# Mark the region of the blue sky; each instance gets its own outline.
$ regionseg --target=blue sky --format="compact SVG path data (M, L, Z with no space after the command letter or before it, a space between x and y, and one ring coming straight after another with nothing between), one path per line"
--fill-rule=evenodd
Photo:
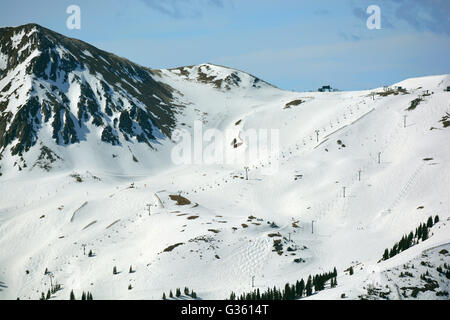
M450 73L450 0L328 0L317 1L285 0L94 0L42 0L38 1L22 0L0 0L0 26L14 26L34 22L68 36L80 39L100 48L127 58L142 65L154 68L165 68L210 62L240 69L255 75L279 87L290 90L313 90L326 83L343 90L366 89L394 83L410 77ZM73 4L81 6L81 30L69 30L66 26L67 17L66 8ZM381 30L369 30L366 25L368 6L374 4L381 8Z

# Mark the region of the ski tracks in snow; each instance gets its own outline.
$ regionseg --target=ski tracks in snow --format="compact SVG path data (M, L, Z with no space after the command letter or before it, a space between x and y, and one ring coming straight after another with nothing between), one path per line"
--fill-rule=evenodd
M227 266L225 274L221 275L224 281L228 281L231 283L241 283L241 286L247 288L251 285L252 277L261 278L263 275L264 267L267 263L272 253L272 245L270 240L266 234L253 239L246 239L245 241L236 251L226 258L224 265Z

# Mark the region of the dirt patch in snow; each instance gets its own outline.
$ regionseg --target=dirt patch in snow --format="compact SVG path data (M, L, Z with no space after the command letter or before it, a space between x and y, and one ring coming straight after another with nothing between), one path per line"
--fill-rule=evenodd
M163 252L170 252L177 247L182 245L185 243L179 243L172 245L163 250Z
M417 98L412 101L411 100L410 106L407 110L407 111L411 111L415 110L418 105L423 101L425 101L421 98Z
M447 112L445 116L443 116L442 120L439 121L442 122L444 128L446 128L450 126L450 114L448 113Z
M298 100L294 100L290 102L285 105L284 109L289 109L294 106L297 106L303 103L304 101L300 99L296 99Z
M187 205L191 204L190 200L186 199L188 198L183 197L180 195L169 195L170 199L177 202L176 204L180 206Z

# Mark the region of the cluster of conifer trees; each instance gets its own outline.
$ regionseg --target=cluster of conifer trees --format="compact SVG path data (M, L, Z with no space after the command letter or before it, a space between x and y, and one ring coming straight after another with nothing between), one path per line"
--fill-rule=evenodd
M332 272L330 272L308 277L306 282L302 279L294 284L287 283L283 289L275 287L274 288L270 288L263 292L260 292L259 288L251 292L242 294L238 297L233 291L231 294L229 300L295 300L304 297L310 296L314 293L325 289L326 282L330 281L330 287L335 287L337 284L337 271L335 267Z
M86 292L83 291L82 293L81 300L93 300L93 298L92 293L88 292L90 291ZM73 290L72 290L70 294L70 300L76 300Z
M195 291L193 290L189 290L188 286L187 288L186 286L184 289L184 295L192 298L193 299L197 299L197 295ZM181 293L181 289L179 288L177 288L175 292L175 296L176 298L180 298L182 294ZM169 298L173 299L174 297L174 296L171 289L169 293ZM162 299L167 301L167 297L165 293L163 293Z
M42 293L41 291L41 295L40 300L49 300L51 299L51 295L56 293L57 291L61 290L61 285L57 283L58 284L53 285L51 289L48 290L46 296L43 291Z
M404 235L401 240L397 243L390 249L385 249L382 260L386 260L404 251L417 244L421 241L426 241L429 237L429 229L435 224L439 222L439 216L435 216L434 220L430 215L426 224L424 223L421 224L416 228L415 233L412 230L408 235Z
M448 280L449 278L450 280L450 265L449 265L446 263L444 263L444 270L442 266L438 266L437 269L437 270L440 274L444 274Z

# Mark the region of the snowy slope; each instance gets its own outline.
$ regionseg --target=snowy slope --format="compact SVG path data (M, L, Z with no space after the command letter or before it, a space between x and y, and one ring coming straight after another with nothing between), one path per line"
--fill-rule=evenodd
M204 127L230 131L235 138L248 129L279 129L280 143L279 157L246 162L243 155L247 144L234 148L227 139L225 147L237 156L236 164L173 164L170 157L174 142L162 138L156 152L144 144L133 144L132 152L140 162L120 160L130 149L103 143L89 136L78 144L52 146L52 150L69 164L49 171L29 167L21 171L9 171L0 178L0 299L36 299L50 288L50 277L44 273L46 267L63 289L53 295L53 299L68 299L71 289L79 297L82 291L91 291L95 299L160 299L163 292L187 286L203 299L225 299L233 292L240 293L252 290L252 276L259 289L292 283L311 274L330 271L336 266L338 271L338 287L314 294L308 299L341 299L343 292L346 298L449 299L440 292L449 291L449 280L435 269L450 262L450 205L448 195L450 184L450 130L441 120L449 113L450 92L443 92L450 83L450 75L410 79L391 86L391 92L381 88L366 91L322 93L282 91L244 72L209 64L166 70L153 70L154 80L173 89L173 103L181 107L176 116L176 127L194 133L194 121L199 120ZM390 248L402 237L436 214L441 219L431 230L429 239L385 261L380 261L385 248ZM414 298L412 287L425 288L426 281L419 278L427 271L438 284L437 289L420 291ZM180 194L189 200L190 204L180 205L169 197ZM279 161L276 174L268 175L264 168ZM14 158L5 156L2 160L5 167L13 167ZM37 158L39 153L32 148L23 157ZM423 100L412 110L407 110L417 97ZM39 141L48 141L52 138L43 130ZM274 240L281 240L283 251L274 249ZM244 165L250 166L249 180L245 179ZM413 276L400 277L400 272L410 271ZM87 253L92 250L93 258L83 254L83 244ZM354 266L354 276L344 271ZM114 265L120 273L113 276ZM128 273L131 264L135 273Z

